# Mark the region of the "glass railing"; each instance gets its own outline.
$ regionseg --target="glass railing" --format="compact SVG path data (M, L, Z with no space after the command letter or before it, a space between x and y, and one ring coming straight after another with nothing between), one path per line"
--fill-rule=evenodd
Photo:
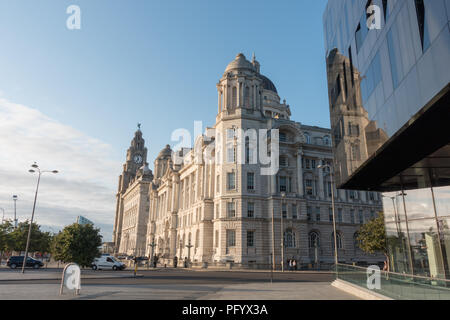
M431 278L390 272L380 271L380 284L379 289L375 288L370 290L390 298L402 300L450 300L450 280ZM367 272L367 268L342 264L337 264L337 278L348 282L366 289L368 289L367 281L368 277Z

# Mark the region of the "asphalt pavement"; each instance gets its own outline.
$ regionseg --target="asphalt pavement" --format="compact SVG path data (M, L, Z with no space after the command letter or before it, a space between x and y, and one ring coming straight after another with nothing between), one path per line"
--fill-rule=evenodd
M331 286L335 276L329 272L272 272L262 271L182 269L164 268L139 270L136 278L132 270L118 271L95 271L87 269L82 270L81 288L81 295L75 296L73 292L66 291L63 296L59 296L60 281L63 269L43 269L37 270L27 269L23 275L19 270L0 268L0 299L18 299L22 300L35 299L53 300L58 299L80 299L137 300L141 299L150 300L158 300L162 299L177 300L195 299L206 300L329 300L357 299L357 298Z

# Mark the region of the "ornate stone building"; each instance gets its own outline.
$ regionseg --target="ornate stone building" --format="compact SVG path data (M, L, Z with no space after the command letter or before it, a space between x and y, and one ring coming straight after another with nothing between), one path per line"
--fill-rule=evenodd
M288 259L296 259L300 266L312 264L328 265L333 263L334 238L332 225L331 192L335 194L339 261L376 263L384 260L381 255L364 255L357 247L355 239L359 226L382 210L380 195L376 193L339 190L333 190L330 180L330 173L319 165L333 163L330 129L309 126L290 120L290 107L285 101L281 102L275 86L269 79L260 73L260 65L253 56L252 61L248 61L243 54L239 54L227 67L217 86L218 94L218 110L215 125L195 140L194 148L173 152L168 145L160 152L154 163L154 175L149 188L149 208L146 231L146 255L157 254L164 263L171 265L174 259L188 259L197 265L222 265L230 262L247 267L269 267L272 262L272 252L275 252L275 262L279 268L283 255L285 266ZM272 163L279 164L279 170L273 175L261 174L268 163L263 165L258 149L276 139L277 132L272 129L278 129L279 147L279 157L274 159L275 149L268 150ZM252 129L265 133L255 145L250 137ZM120 245L120 253L126 253L123 236ZM135 188L144 181L137 180L128 187ZM123 213L117 211L116 226L122 224L117 221ZM125 201L128 190L124 190L122 194ZM146 223L138 218L134 223ZM120 232L125 233L125 221Z

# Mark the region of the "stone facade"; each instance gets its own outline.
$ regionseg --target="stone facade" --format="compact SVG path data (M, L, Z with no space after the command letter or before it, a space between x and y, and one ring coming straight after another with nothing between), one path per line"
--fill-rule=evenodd
M154 175L151 182L137 179L123 193L123 202L136 203L135 194L142 194L138 198L145 201L143 185L149 185L148 192L149 206L148 219L135 219L133 228L142 230L143 226L137 224L146 223L145 255L157 254L161 262L171 265L176 256L179 261L186 259L197 265L221 265L232 263L246 267L269 268L275 252L275 263L279 268L283 254L285 267L288 259L295 258L300 266L314 264L329 265L334 262L334 249L331 201L332 188L329 170L318 166L327 164L332 166L333 160L330 129L309 126L290 120L290 106L281 102L274 84L260 73L260 65L254 58L249 62L243 54L239 54L227 67L217 86L218 94L218 112L215 125L196 139L193 148L173 152L168 144L160 153L154 163ZM360 225L382 210L381 197L378 193L338 190L333 190L335 197L335 212L338 234L338 261L376 263L384 260L381 255L365 255L356 246L355 235ZM261 164L258 151L267 140L260 140L257 146L239 134L241 128L246 136L253 129L270 131L267 144L276 139L276 132L271 130L278 129L279 145L279 158L271 159L280 165L276 174L269 175L261 174L266 165ZM119 251L125 250L121 242ZM122 221L123 226L132 227ZM281 238L283 232L283 250Z

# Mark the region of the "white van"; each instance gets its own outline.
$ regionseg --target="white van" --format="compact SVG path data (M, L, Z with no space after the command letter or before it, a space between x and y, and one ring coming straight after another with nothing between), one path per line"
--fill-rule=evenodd
M114 270L122 270L126 268L125 264L115 259L114 257L110 256L102 256L98 258L95 258L91 265L93 270L111 269Z

